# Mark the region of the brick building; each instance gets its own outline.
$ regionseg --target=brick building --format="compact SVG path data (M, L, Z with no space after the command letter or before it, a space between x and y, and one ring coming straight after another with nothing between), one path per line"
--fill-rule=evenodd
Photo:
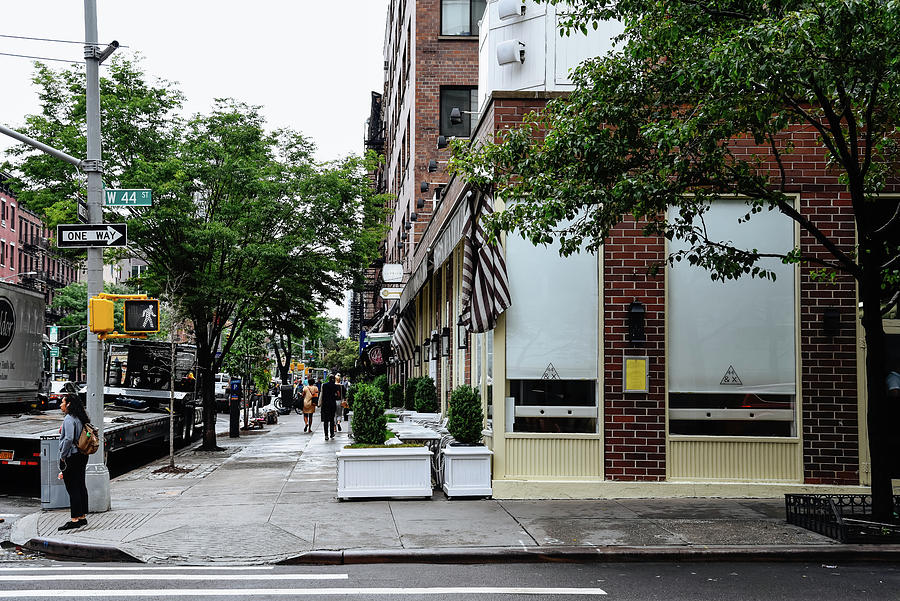
M556 246L536 247L514 234L502 240L512 302L490 331L473 335L455 327L462 311L463 225L474 191L452 177L427 203L427 219L414 224L415 240L387 259L403 262L409 275L397 311L405 328L412 331L414 354L400 359L394 378L427 374L436 377L444 411L449 390L464 382L480 389L489 420L485 441L493 452L493 495L508 498L635 496L770 496L792 491L863 492L869 483L864 366L854 281L826 283L815 280L808 266L770 264L777 281L748 279L712 283L707 272L681 264L651 276L647 268L677 250L677 243L643 236L640 225L626 218L596 255L584 252L561 259ZM615 27L561 40L556 33L556 7L525 2L525 13L501 12L501 2L491 1L481 22L479 83L474 138L489 138L568 89L567 68L607 49ZM814 131L798 128L785 133L796 145L786 164L790 195L801 212L824 226L847 252L854 248L854 219L844 186L826 168ZM814 240L778 214L761 214L737 227L737 216L747 210L739 200L724 198L714 204L706 219L716 237L779 253L798 246L806 253L820 252ZM749 155L768 157L769 150L748 140L733 141ZM900 319L885 323L892 344L900 345ZM407 209L401 200L395 208L393 236Z

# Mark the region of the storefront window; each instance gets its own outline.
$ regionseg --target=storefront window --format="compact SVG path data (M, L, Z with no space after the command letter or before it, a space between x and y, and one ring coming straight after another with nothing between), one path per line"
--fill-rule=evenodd
M560 433L596 433L598 424L597 413L596 386L594 380L510 380L511 394L514 400L513 432Z
M679 262L668 271L669 296L667 318L669 345L667 362L669 394L669 433L678 435L747 436L796 436L795 268L772 258L759 263L776 274L775 281L746 277L725 282L712 281L707 270ZM718 200L703 217L711 239L729 241L738 248L757 249L761 252L784 253L794 247L793 222L777 212L758 213L745 223L738 222L747 213L747 207L741 200ZM684 244L676 241L670 244L670 253L684 248Z

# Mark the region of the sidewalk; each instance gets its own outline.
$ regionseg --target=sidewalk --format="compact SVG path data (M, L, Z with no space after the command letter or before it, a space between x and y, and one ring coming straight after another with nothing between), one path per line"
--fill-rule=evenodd
M785 523L783 499L629 499L537 501L507 500L449 500L438 490L431 500L336 501L336 451L349 441L345 431L326 443L318 421L312 434L302 433L302 417L293 414L280 417L278 424L231 439L224 433L217 438L223 452L205 453L187 449L179 453L175 464L192 470L185 474L153 473L168 462L167 458L111 481L112 510L88 516L88 527L63 533L56 531L68 518L68 510L38 512L19 519L12 530L11 541L34 550L81 559L179 564L355 563L396 561L461 563L499 561L591 560L595 561L726 558L734 560L770 558L833 561L850 558L900 560L900 546L840 545L829 539Z

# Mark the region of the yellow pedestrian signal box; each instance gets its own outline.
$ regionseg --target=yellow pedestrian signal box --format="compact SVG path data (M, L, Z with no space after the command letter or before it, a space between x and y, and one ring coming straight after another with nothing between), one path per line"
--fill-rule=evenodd
M138 300L124 300L124 331L127 333L154 333L159 331L159 300L155 299L142 299Z
M109 300L98 298L91 298L89 301L89 328L92 333L108 333L115 331L114 314L114 303Z

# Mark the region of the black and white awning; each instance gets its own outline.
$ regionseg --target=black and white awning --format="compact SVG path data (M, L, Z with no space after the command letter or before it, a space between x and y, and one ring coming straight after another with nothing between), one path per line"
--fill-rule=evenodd
M414 342L414 334L413 329L414 325L409 316L400 316L390 344L396 349L396 354L402 360L409 360L413 358Z
M495 327L500 314L511 306L511 300L507 272L503 250L497 242L488 243L482 220L493 212L493 198L487 194L477 193L471 195L467 200L465 225L463 230L464 248L461 294L462 307L460 322L470 332L477 333L489 331Z

